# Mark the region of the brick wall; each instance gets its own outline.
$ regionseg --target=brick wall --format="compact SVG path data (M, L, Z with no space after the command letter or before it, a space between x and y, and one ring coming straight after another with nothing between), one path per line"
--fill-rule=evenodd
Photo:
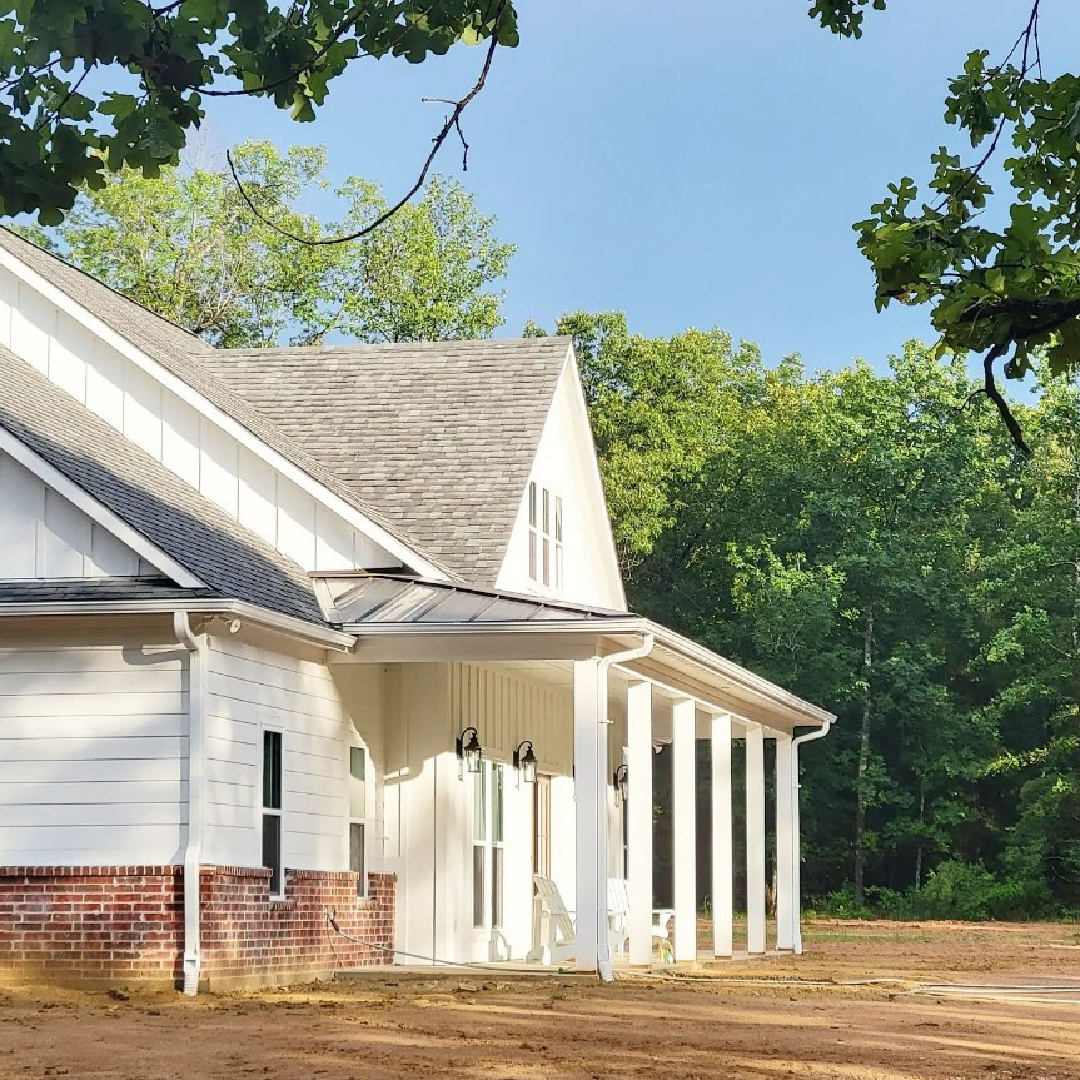
M183 931L183 874L179 866L111 866L103 867L0 867L0 978L95 986L143 983L178 985L182 975ZM325 916L332 909L343 932L391 948L393 943L395 876L369 875L369 897L357 898L355 874L287 870L285 899L270 900L268 869L204 867L201 872L203 981L210 989L287 983L325 977L337 969L390 962L389 952L352 943L334 933Z
M172 984L180 974L183 927L182 868L175 866L95 866L87 867L0 867L0 976L70 984L110 984L120 981L148 981Z
M327 922L327 911L333 911L342 932L390 949L393 944L395 881L394 875L369 874L369 896L357 898L355 873L287 870L284 900L269 899L269 869L215 867L202 869L203 977L211 989L284 983L324 977L336 970L392 962L390 952L353 943L337 934Z

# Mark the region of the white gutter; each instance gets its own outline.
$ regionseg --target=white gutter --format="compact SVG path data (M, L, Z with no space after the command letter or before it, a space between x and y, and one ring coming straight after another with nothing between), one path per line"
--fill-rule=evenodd
M608 891L607 840L608 832L607 806L608 764L608 690L610 669L613 665L645 658L653 651L655 638L651 632L645 632L640 647L601 657L599 661L597 687L597 719L598 761L602 767L597 788L596 811L597 848L596 885L598 900L596 914L597 965L599 978L609 984L615 980L609 942L607 901Z
M799 767L799 745L823 738L830 732L833 720L825 720L820 728L792 739L790 760L791 764L791 774L790 779L792 795L791 809L792 817L792 862L791 875L792 893L791 916L793 925L791 937L794 954L802 954L801 919L801 829Z
M189 996L197 996L201 969L200 880L201 853L204 813L205 740L204 734L207 700L207 645L205 636L192 633L188 612L177 610L174 614L173 627L177 640L189 653L188 720L188 834L184 855L183 883L184 923L183 992Z
M315 624L302 619L277 613L248 602L205 598L188 600L162 599L69 601L63 602L43 601L0 603L0 618L51 616L165 614L182 611L192 615L213 615L240 618L266 628L279 631L321 646L347 652L355 642L355 635Z

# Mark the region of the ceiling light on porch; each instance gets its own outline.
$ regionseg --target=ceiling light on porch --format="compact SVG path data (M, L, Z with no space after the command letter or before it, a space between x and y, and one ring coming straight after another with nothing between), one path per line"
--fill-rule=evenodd
M471 726L463 730L456 740L456 751L459 762L459 779L463 778L463 763L469 773L480 773L482 765L482 747L478 738L478 730Z
M527 783L537 783L538 761L534 753L533 743L529 740L523 740L513 752L512 762L514 768L518 770L520 779ZM523 754L522 747L527 747Z
M616 804L618 805L626 801L628 794L628 765L622 764L616 770L613 776L613 782L615 790L616 800Z

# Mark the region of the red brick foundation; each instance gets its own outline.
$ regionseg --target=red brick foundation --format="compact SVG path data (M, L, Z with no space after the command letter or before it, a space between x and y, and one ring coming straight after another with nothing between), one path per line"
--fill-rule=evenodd
M102 867L0 867L0 979L97 986L129 984L179 985L182 974L183 936L183 872L179 866L110 866ZM327 977L337 969L390 962L390 953L341 938L325 919L332 910L343 932L391 949L393 941L395 879L393 875L369 875L369 897L356 897L356 875L346 872L286 871L285 899L270 901L268 869L203 867L201 872L203 985L213 988L279 984Z

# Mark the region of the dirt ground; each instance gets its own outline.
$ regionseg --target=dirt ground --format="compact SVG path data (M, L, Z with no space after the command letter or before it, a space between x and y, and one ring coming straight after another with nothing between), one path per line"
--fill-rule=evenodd
M1080 928L1068 926L816 922L807 927L805 955L722 964L680 982L669 978L623 978L610 987L582 978L513 976L500 973L425 974L385 973L320 987L186 999L174 993L111 995L7 988L0 995L0 1076L136 1080L267 1077L283 1080L375 1080L379 1078L676 1078L844 1078L848 1080L969 1080L1080 1080ZM936 982L1021 985L1020 1000L979 1000L953 988L924 986ZM1037 990L1034 983L1077 987L1074 992ZM835 984L870 979L899 980L854 986Z

